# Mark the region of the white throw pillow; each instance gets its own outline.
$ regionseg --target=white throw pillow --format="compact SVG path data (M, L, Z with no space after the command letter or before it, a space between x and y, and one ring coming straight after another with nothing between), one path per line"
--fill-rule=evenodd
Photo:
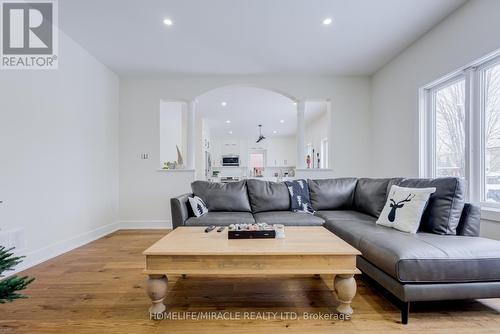
M386 203L379 218L376 223L380 225L391 227L405 232L416 233L419 227L422 215L427 205L430 195L436 191L436 188L406 188L393 185L390 190Z
M196 217L200 217L208 212L208 209L206 205L203 200L199 197L197 196L193 196L195 197L189 197L188 199L191 207Z

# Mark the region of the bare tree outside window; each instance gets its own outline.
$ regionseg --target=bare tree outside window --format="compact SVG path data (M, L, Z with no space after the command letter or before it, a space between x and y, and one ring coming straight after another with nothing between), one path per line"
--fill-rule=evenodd
M436 134L436 176L440 177L445 176L465 177L465 113L464 109L465 101L465 80L460 80L436 91L435 96Z
M485 207L493 207L500 208L500 50L494 53L467 65L463 70L452 73L423 88L421 92L423 97L421 109L426 115L422 114L420 126L425 136L421 142L423 149L420 158L423 175L433 177L457 177L466 179L467 190L466 195L468 200L475 203L480 203ZM470 101L470 106L466 105L466 101Z
M484 135L485 145L485 172L485 184L484 188L486 201L495 202L500 203L500 64L484 70L484 91L485 131Z

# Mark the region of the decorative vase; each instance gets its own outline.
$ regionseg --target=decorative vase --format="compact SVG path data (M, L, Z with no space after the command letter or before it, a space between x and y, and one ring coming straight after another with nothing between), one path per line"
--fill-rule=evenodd
M177 160L177 164L176 168L180 169L184 167L182 155L180 151L178 146L176 145L177 152L178 158Z

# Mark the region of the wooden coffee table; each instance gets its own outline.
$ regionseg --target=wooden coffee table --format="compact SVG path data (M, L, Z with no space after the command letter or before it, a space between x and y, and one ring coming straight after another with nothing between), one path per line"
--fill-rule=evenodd
M165 236L143 252L146 257L146 266L144 273L148 275L147 292L152 301L149 311L153 314L165 312L164 298L167 292L167 275L288 275L315 274L334 275L334 290L340 303L336 311L349 316L353 313L350 303L356 292L356 282L353 275L361 273L356 267L356 257L360 252L323 227L285 227L286 239L247 239L227 240L227 229L220 233L214 230L208 233L204 232L205 227L179 227Z

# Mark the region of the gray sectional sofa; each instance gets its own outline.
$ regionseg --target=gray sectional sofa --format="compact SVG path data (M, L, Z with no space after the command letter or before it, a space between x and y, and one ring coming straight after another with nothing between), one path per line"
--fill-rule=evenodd
M479 237L480 208L464 202L464 184L460 179L452 178L426 179L395 179L341 178L338 179L308 180L312 207L317 211L313 214L291 212L288 190L284 183L267 182L253 179L245 181L224 184L195 181L192 185L193 194L187 194L171 199L173 227L186 226L227 225L234 223L264 222L270 224L299 225L309 226L320 224L362 252L357 261L358 268L399 300L403 324L408 322L410 302L419 301L491 298L500 297L500 241ZM410 187L436 187L436 192L432 195L424 212L418 233L411 234L375 224L386 201L390 188L393 184ZM194 194L202 198L210 211L202 217L194 217L186 199Z

